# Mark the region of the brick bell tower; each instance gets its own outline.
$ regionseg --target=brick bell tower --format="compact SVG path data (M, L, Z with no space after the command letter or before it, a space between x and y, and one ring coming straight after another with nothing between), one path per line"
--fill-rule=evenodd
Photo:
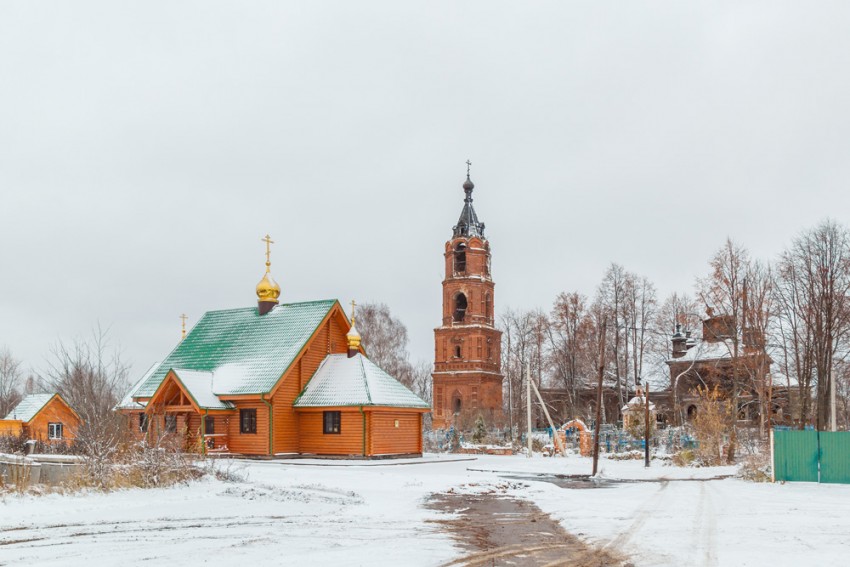
M464 205L457 225L453 227L452 239L445 244L445 278L442 283L443 290L442 325L435 329L435 362L433 375L433 429L442 429L454 425L456 429L470 429L480 414L488 425L501 420L503 414L501 360L500 356L501 332L494 327L494 284L491 273L491 256L490 245L484 235L485 224L479 221L473 206L472 194L474 187L469 175L469 161L467 178L463 185L465 194Z

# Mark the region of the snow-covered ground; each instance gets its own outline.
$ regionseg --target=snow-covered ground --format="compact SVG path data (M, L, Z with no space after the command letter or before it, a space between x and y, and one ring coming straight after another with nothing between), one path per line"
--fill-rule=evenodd
M429 495L455 487L475 491L492 484L504 484L504 475L521 480L509 494L531 500L554 517L569 531L594 544L611 548L631 557L635 565L842 565L850 552L849 486L805 484L754 484L734 479L700 481L688 480L728 475L733 468L669 468L655 462L647 472L640 461L601 461L603 482L596 489L562 488L537 474L589 474L590 460L578 457L552 459L491 456L467 457L428 456L423 460L356 462L328 461L246 461L237 463L246 479L237 483L208 479L175 488L35 497L6 496L0 503L0 565L74 565L159 564L165 561L195 564L400 565L438 565L463 554L440 524L428 522L442 515L423 506Z

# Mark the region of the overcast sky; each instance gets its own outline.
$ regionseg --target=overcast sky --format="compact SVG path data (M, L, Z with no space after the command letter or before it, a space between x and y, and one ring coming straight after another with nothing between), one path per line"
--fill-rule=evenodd
M471 159L476 208L492 244L497 309L549 307L558 291L577 290L590 296L611 261L654 281L662 297L675 290L690 292L711 255L729 235L761 258L772 259L796 233L828 216L845 223L850 202L850 4L821 2L434 2L125 2L2 2L0 11L0 341L30 368L42 368L51 344L88 334L99 322L133 367L133 379L176 346L183 311L192 325L207 310L254 305L254 287L263 274L263 234L275 238L272 269L286 302L327 298L385 302L409 328L413 358L433 358L433 328L440 323L443 247L461 210L466 159Z

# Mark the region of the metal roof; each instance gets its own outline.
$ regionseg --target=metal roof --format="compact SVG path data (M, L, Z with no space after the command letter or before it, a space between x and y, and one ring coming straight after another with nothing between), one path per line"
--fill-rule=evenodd
M31 394L23 398L20 403L3 419L12 420L19 420L25 423L31 421L56 394L50 393L48 394Z
M467 180L463 185L466 196L464 200L464 205L457 225L453 227L453 237L470 237L477 236L483 238L485 225L479 221L473 205L472 192L475 186L467 176Z
M270 392L274 386L335 304L336 299L278 305L266 315L259 315L256 307L207 312L186 337L139 387L133 397L148 398L153 395L171 368L213 373L214 395L260 394Z
M350 358L345 354L331 354L326 357L295 402L292 407L375 406L383 406L430 409L430 405L419 397L360 353Z

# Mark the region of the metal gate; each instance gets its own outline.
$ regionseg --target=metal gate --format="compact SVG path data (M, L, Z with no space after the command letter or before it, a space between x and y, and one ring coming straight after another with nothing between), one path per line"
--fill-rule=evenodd
M850 432L820 432L819 436L820 450L820 483L835 483L850 484Z
M774 476L776 481L795 481L850 484L850 432L819 432L811 430L802 431L777 429L773 431L773 452Z
M774 430L774 473L776 481L791 481L818 482L818 462L819 458L818 432L806 430L802 431L796 430Z

